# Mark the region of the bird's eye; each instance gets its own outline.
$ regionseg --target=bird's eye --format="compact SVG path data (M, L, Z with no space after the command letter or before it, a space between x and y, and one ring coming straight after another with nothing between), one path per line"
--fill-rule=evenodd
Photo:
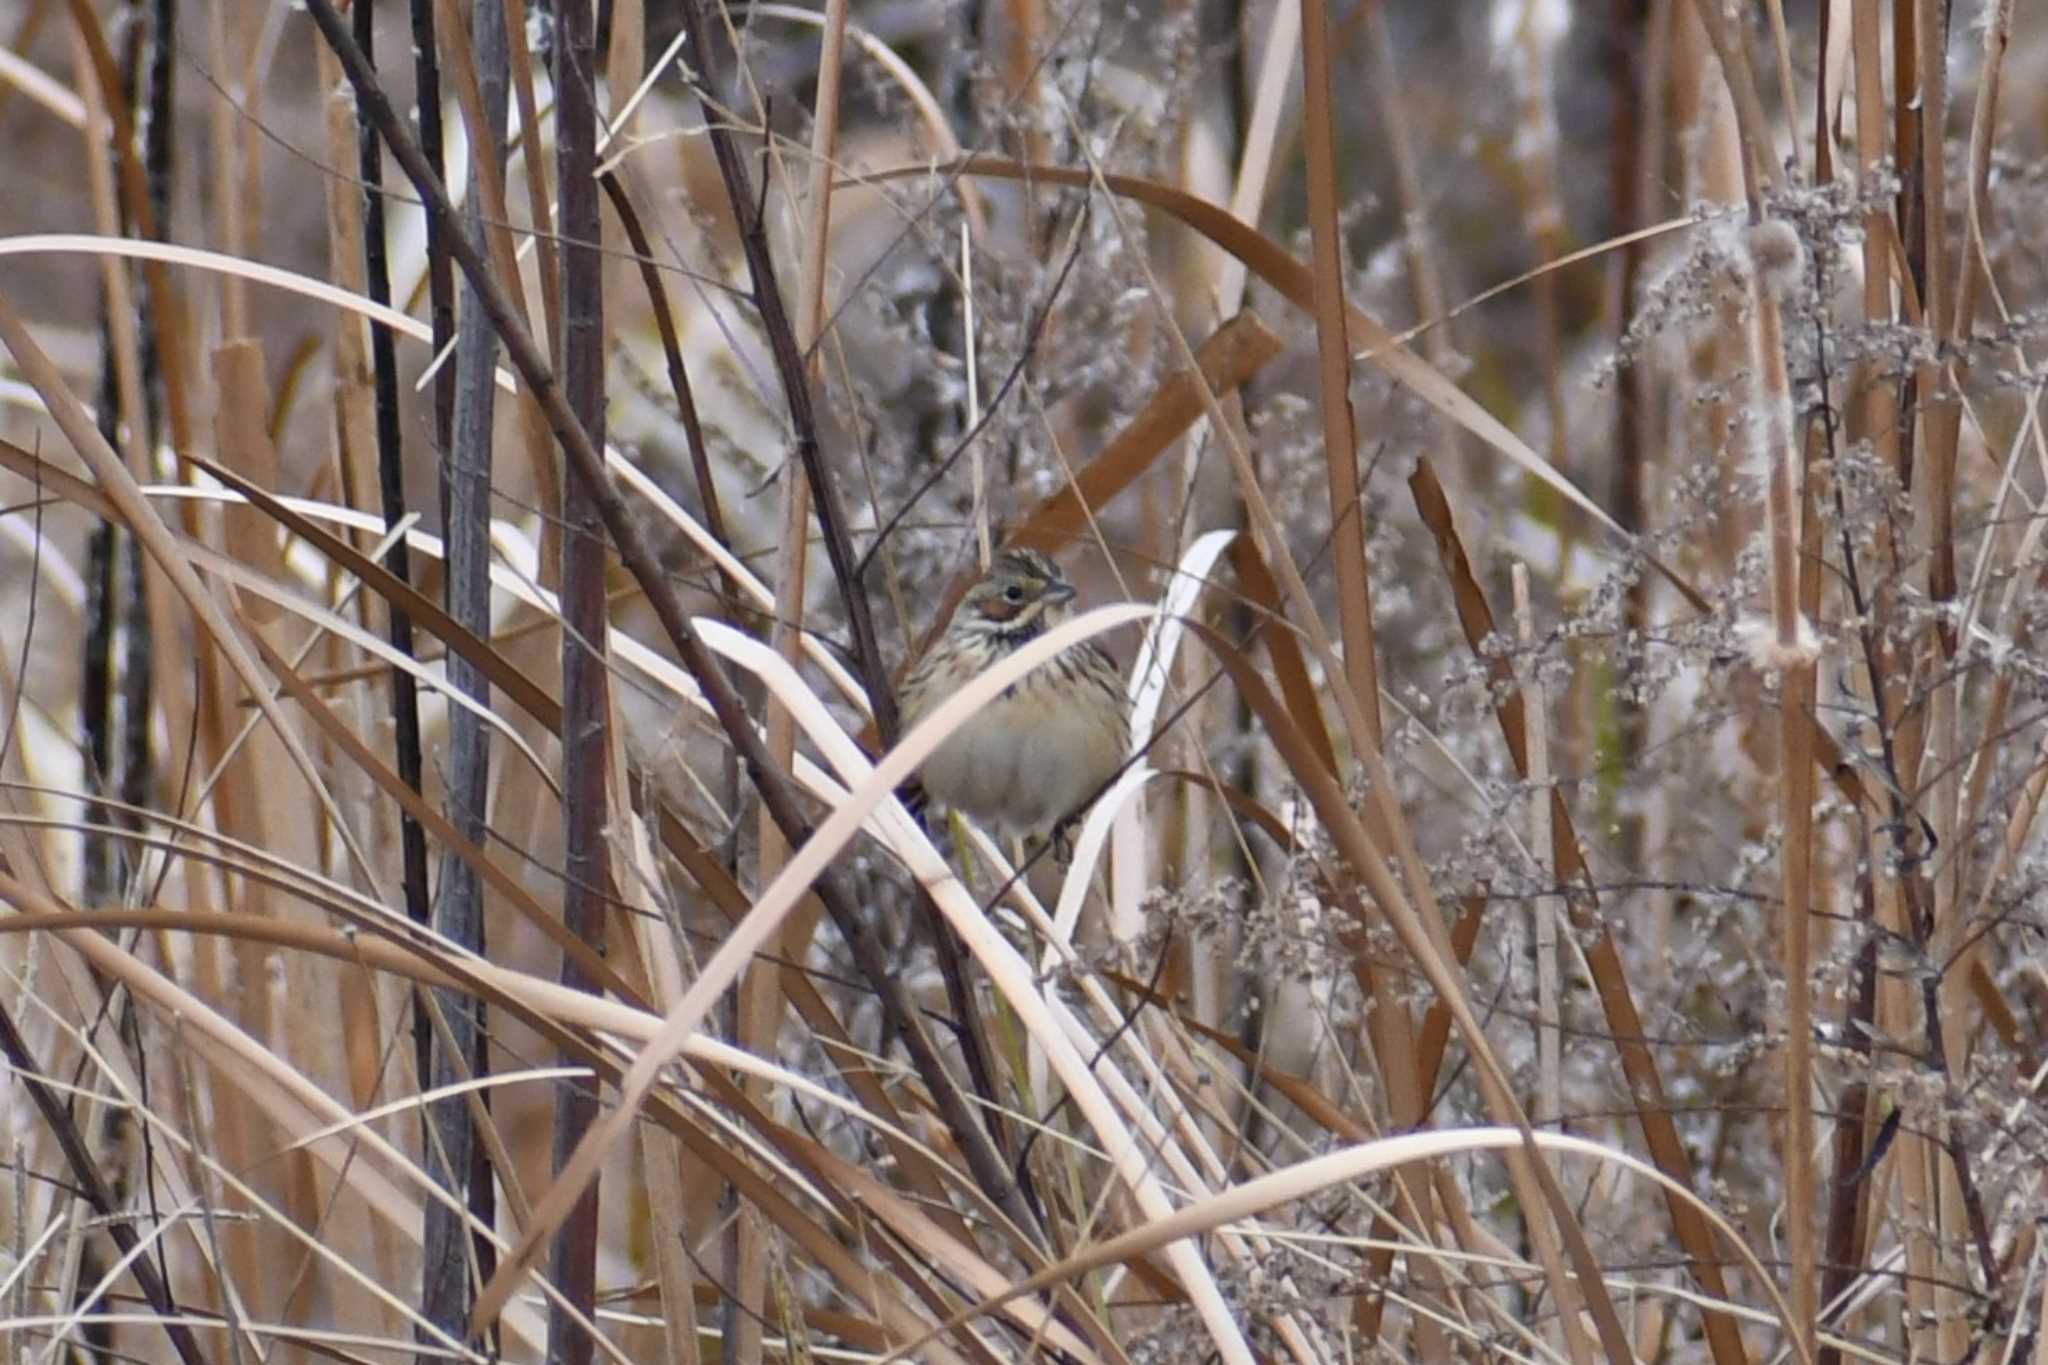
M1014 604L1023 602L1025 595L1023 588L1016 584L1011 584L1005 588L1003 596L1006 601Z

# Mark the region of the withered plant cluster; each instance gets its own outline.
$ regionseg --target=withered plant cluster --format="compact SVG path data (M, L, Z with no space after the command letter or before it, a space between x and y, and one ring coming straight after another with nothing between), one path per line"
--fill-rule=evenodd
M2048 996L2042 361L2048 294L2048 29L2014 0L1152 3L715 0L12 0L0 8L0 398L0 1335L8 1360L603 1360L2008 1362L2048 1360ZM1036 664L1093 635L1125 670L1134 741L1121 775L1060 837L1017 839L905 802L919 759ZM997 549L1049 553L1080 585L1080 614L905 731L896 690Z

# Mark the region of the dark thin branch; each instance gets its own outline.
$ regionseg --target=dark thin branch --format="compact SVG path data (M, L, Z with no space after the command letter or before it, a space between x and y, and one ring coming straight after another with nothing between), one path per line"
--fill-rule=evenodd
M899 718L890 677L883 663L865 591L849 537L843 505L823 457L803 353L780 292L767 239L765 217L755 196L733 129L723 120L707 119L707 131L739 229L755 301L789 408L793 442L809 483L814 511L841 594L882 745L894 744ZM696 65L690 70L707 112L717 106L709 73L700 67L714 50L700 0L683 0L680 10Z
M411 0L411 31L414 59L415 105L422 155L439 174L444 168L442 106L432 0ZM442 238L445 230L439 219L429 217L425 228L433 354L440 356L454 336L454 299L452 267ZM435 437L438 450L446 452L452 436L457 377L453 367L444 364L437 373L434 389Z
M600 181L624 230L641 276L663 349L666 368L683 429L707 529L720 545L733 548L712 470L694 394L682 358L679 338L649 238L618 170L606 171ZM717 570L729 617L738 620L742 600L729 575L721 568Z
M1955 1136L1958 1128L1967 1133L1976 1125L1959 1118L1948 1130L1940 1143L1952 1161L1972 1245L1978 1256L1984 1298L1993 1303L2001 1302L1999 1260L1992 1247L1989 1223L1972 1172L1971 1145ZM1921 990L1927 1049L1926 1066L1941 1077L1950 1113L1960 1116L1969 1113L1947 1063L1942 1004L1940 997L1941 973L1926 970L1921 976Z
M707 528L718 543L732 551L733 543L728 532L692 388L682 358L679 339L658 264L652 258L650 242L621 175L617 170L606 172L600 181L628 238L659 333L671 387L683 428ZM720 779L726 809L738 810L741 792L738 757L729 747L722 756ZM727 620L739 623L746 604L735 577L720 567L716 576ZM724 860L728 868L736 867L741 823L732 821Z

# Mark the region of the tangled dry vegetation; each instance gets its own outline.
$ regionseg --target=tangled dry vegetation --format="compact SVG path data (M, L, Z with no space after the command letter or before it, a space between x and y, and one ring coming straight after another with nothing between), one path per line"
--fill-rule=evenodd
M597 4L11 0L0 92L11 192L0 214L1 479L0 982L0 1334L11 1360L541 1359L703 1361L2048 1360L2043 903L2048 674L2039 645L2048 462L2035 361L2048 308L2048 31L2013 0L1173 4ZM1059 860L896 803L919 754L1049 650L1096 634L1127 669L1137 752ZM901 736L892 688L994 546L1054 553L1097 607Z

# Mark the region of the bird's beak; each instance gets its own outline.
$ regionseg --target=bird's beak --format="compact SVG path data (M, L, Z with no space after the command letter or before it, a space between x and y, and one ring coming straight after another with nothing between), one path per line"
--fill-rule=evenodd
M1055 580L1047 585L1043 596L1047 602L1055 605L1067 603L1076 596L1076 589L1067 582Z

